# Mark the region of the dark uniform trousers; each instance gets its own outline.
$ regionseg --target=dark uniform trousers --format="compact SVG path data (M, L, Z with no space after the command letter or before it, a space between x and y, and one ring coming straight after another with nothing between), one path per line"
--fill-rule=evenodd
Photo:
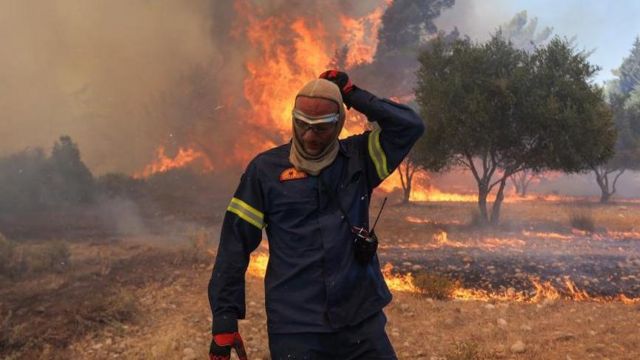
M385 332L386 316L381 312L356 325L347 327L332 333L303 333L281 334L270 334L269 341L271 356L272 360L340 360L397 359L392 346Z

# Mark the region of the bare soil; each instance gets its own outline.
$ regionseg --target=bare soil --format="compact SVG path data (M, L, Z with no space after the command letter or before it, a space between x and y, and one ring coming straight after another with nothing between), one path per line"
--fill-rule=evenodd
M513 301L435 300L413 293L394 291L394 301L386 309L388 320L387 330L400 359L640 359L640 305L607 300L606 296L616 292L638 297L638 263L640 203L620 203L608 206L530 201L505 205L503 227L485 231L467 225L474 204L448 203L411 206L390 206L383 215L378 232L383 242L380 255L384 262L391 262L399 274L420 270L441 274L461 281L462 286L498 292L512 288L516 291L532 291L526 277L533 274L552 281L563 271L594 298L588 302L563 299L526 303ZM147 359L151 358L178 359L207 358L211 319L206 290L213 261L214 235L209 235L204 243L193 243L194 234L184 233L167 241L157 236L127 236L101 239L67 238L71 251L71 266L65 270L42 274L29 274L13 279L0 277L0 359ZM247 318L239 324L251 359L269 359L262 277L247 275ZM595 221L597 233L584 233L571 228L569 218L574 209L587 207ZM573 272L574 264L586 264L590 262L606 264ZM209 226L198 234L213 234L218 230ZM602 283L616 282L613 286L593 285L593 278ZM521 265L531 261L543 267ZM34 240L23 246L30 246L44 240ZM516 277L516 267L524 275ZM543 259L552 259L545 263L535 262ZM615 266L604 266L613 260Z

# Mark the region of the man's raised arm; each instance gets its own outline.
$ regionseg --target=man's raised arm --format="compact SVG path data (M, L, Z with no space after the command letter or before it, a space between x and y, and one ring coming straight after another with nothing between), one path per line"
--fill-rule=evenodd
M367 165L374 169L370 173L370 182L373 188L391 174L407 155L414 144L421 137L425 130L424 122L416 112L408 106L386 99L382 99L365 90L354 86L346 73L335 70L329 70L319 76L334 82L341 90L344 102L348 107L352 107L366 116L369 121L375 122L380 126L368 134L367 149L371 162Z

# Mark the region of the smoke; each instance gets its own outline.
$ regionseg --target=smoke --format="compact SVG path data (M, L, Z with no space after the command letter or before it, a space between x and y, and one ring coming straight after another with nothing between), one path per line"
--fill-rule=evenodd
M144 221L137 204L133 201L129 199L120 197L112 198L105 197L98 201L97 212L101 220L107 229L118 235L146 234L150 232Z
M164 127L145 118L142 104L147 104L153 95L170 86L185 68L204 63L208 65L220 62L210 36L211 22L209 7L206 1L177 2L171 1L99 1L65 0L48 2L16 1L0 1L0 31L4 43L0 50L0 154L4 155L31 146L50 146L59 135L68 134L79 143L85 161L97 173L113 170L132 171L148 161L148 155L162 138L168 135Z
M148 2L102 2L90 5L80 0L64 0L45 4L28 1L3 2L0 6L0 33L6 34L0 57L0 113L1 156L32 146L49 147L58 136L68 134L79 145L84 161L96 176L111 171L135 172L150 162L157 146L165 146L170 156L183 146L194 147L214 160L214 167L225 167L238 162L229 154L239 148L250 154L265 143L278 144L287 137L269 126L280 113L268 114L268 109L252 108L245 90L246 81L256 77L247 64L267 67L281 49L294 49L265 80L272 82L297 80L302 84L326 68L337 51L351 40L345 34L344 16L358 18L369 15L385 4L384 0L363 2L351 1L296 2L239 0L234 2L174 2L167 0ZM380 40L386 52L394 50L390 36L397 32L413 44L415 39L400 30L411 15L409 8L391 3L392 12L384 18L386 38ZM433 30L432 20L450 0L440 1L406 1L407 4L430 3L436 11L428 15L426 22L411 20L411 26ZM261 103L290 103L291 94L267 89L258 95L266 98ZM300 48L299 44L307 34L294 29L302 21L308 31L313 49ZM320 46L324 55L301 65L300 58L309 57ZM380 57L382 66L390 61L388 57Z
M455 0L398 0L391 3L382 17L382 23L378 36L379 41L373 61L349 70L356 77L366 79L368 88L380 96L387 97L413 97L413 91L415 87L415 73L418 68L418 53L424 47L428 40L440 32L434 21L440 16L442 12L454 5ZM457 37L459 32L454 28L449 34L441 33L449 37Z
M235 2L198 0L186 2L164 1L100 1L64 0L53 2L19 1L0 2L0 33L4 35L0 53L0 156L35 146L49 147L58 136L66 133L79 144L84 160L96 175L111 171L135 172L150 161L157 146L166 145L169 151L177 151L179 146L195 146L214 159L224 159L229 150L242 145L237 135L251 128L253 119L244 118L241 109L248 109L243 88L247 75L246 60L268 56L247 34L251 21L274 26L272 36L289 49L299 36L290 27L299 18L312 25L321 24L324 32L313 34L325 43L340 47L342 26L339 14L355 17L364 16L383 4L383 0L365 2L351 1L296 2L239 0ZM293 72L306 80L320 69L299 69L292 57L289 65Z
M513 10L513 2L506 0L480 1L467 0L456 0L454 6L449 9L442 12L442 15L435 19L435 23L438 28L447 31L451 31L456 27L462 35L467 36L476 41L485 41L489 39L491 34L495 33L499 26L508 22L512 19L515 14Z

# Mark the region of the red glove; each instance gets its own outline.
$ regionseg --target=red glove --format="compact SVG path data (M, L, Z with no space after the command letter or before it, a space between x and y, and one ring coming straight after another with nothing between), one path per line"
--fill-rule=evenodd
M320 74L319 78L325 79L330 81L336 84L339 88L344 101L346 102L346 99L351 91L354 89L354 86L346 73L333 69L335 70L328 70Z
M230 360L231 356L231 348L235 349L239 359L244 360L248 360L241 336L238 331L233 333L222 333L213 335L210 347L209 356L209 360Z

